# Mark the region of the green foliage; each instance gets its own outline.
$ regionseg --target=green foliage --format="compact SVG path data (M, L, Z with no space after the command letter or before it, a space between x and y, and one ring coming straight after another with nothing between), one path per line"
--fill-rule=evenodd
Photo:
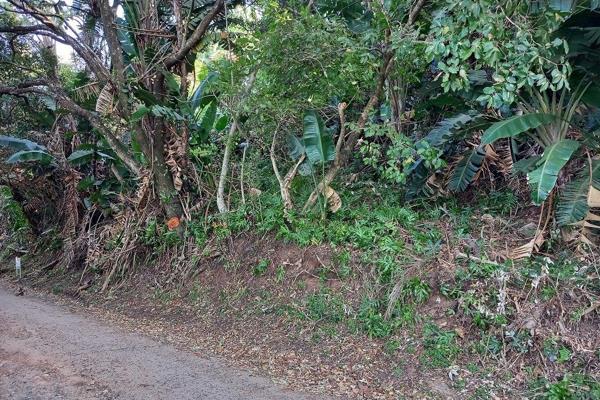
M532 198L534 203L539 205L546 199L555 186L559 172L570 159L575 151L579 148L580 144L576 141L568 139L564 139L545 149L541 159L534 165L537 168L527 174L528 181L532 188Z
M20 245L25 244L25 240L31 229L30 225L21 205L13 197L10 188L6 186L0 185L0 210L2 211L2 215L0 218L0 222L6 218L7 225L14 240Z
M324 291L322 291L308 296L306 304L306 316L311 320L327 322L338 322L342 321L345 315L343 301L337 296Z
M54 163L54 157L47 152L42 150L21 150L11 155L6 161L7 163L12 164L26 162L38 162L43 165L50 165Z
M0 146L8 147L17 150L17 151L7 158L6 162L10 164L25 162L32 162L30 161L38 162L43 165L50 165L54 163L54 157L50 155L45 147L39 144L26 139L19 138L11 136L0 135Z
M315 111L307 111L304 115L304 120L303 143L307 158L313 165L329 161L333 161L335 157L335 151L331 134L325 128L323 121Z
M503 190L494 190L488 193L479 195L479 207L487 213L494 215L496 214L501 215L509 215L512 211L516 210L519 205L520 199L513 191L507 188Z
M417 277L413 277L405 283L402 289L403 293L404 302L410 299L419 304L423 303L427 301L430 295L431 291L431 287L427 283L422 281Z
M270 264L270 261L266 259L263 259L259 261L259 263L253 268L252 272L254 276L260 276L267 272L268 268Z
M290 9L271 3L265 10L262 21L269 29L256 32L255 36L248 38L247 48L256 50L248 54L249 62L261 65L255 83L254 100L255 122L262 122L260 129L265 129L265 125L271 121L279 121L300 110L321 109L329 104L333 98L346 99L365 96L363 91L372 81L375 68L374 56L368 50L369 43L362 43L368 39L363 36L355 36L346 26L345 22L334 18L325 18L304 10L294 14Z
M380 305L378 301L366 297L362 302L360 308L357 318L363 330L369 337L378 338L382 338L391 335L395 327L393 321L386 321L380 309Z
M25 139L12 136L0 135L0 146L10 147L15 150L33 150L44 151L47 149L43 146L35 142Z
M512 2L505 6L489 0L468 0L457 2L448 0L445 5L437 12L432 23L431 33L433 38L426 51L428 56L437 61L442 80L441 87L447 91L471 90L468 74L470 70L492 69L492 79L477 99L489 107L499 108L516 102L519 89L526 87L538 87L543 91L549 89L556 91L568 86L568 79L572 68L565 56L568 52L568 43L560 38L551 38L552 32L558 29L561 22L566 18L550 9L543 9L538 13L529 13L524 3ZM508 19L512 20L510 24L504 23Z
M142 243L149 247L153 248L159 255L175 245L181 242L181 240L176 231L168 230L166 224L161 224L155 219L150 219L141 233Z
M556 116L552 114L534 113L529 114L519 115L498 122L489 127L484 133L482 137L482 144L489 144L501 138L513 137L557 120Z
M424 354L422 360L424 364L434 367L443 368L451 366L460 352L460 348L456 342L456 333L452 331L448 331L441 329L436 325L432 323L429 323L424 326L423 335Z
M80 149L71 153L67 159L71 164L76 165L89 164L93 159L114 160L113 157L103 152L92 149Z
M548 400L572 400L595 399L600 398L600 384L593 377L581 374L566 374L559 380L550 383L547 379L541 379L536 382L532 391L537 397Z

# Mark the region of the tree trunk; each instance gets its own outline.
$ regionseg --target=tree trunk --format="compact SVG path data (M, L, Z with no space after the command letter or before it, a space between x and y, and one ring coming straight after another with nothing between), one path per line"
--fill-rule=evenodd
M164 153L164 122L158 118L154 120L154 129L152 133L152 147L151 170L154 180L155 186L166 215L169 219L174 217L181 218L183 214L183 208L178 198L178 195L174 185L172 176L166 163Z
M241 110L241 104L244 98L250 91L254 83L256 76L256 71L253 71L245 85L242 92L239 97L238 105L238 109L232 117L231 125L227 137L218 185L217 192L217 205L218 209L221 214L229 211L224 199L225 185L229 167L229 162L233 144L233 139L238 126L238 121Z
M273 170L280 187L280 192L284 208L284 215L287 217L294 207L290 192L290 186L293 179L296 175L300 164L305 160L306 154L302 154L296 162L290 169L284 178L282 178L276 161L275 153L275 149L277 134L277 129L275 130L270 150L270 156Z
M228 172L229 166L229 161L231 153L231 148L233 144L233 140L235 133L237 129L237 121L238 120L234 119L231 124L228 134L223 157L217 192L217 206L220 214L225 213L229 211L224 199L225 184Z

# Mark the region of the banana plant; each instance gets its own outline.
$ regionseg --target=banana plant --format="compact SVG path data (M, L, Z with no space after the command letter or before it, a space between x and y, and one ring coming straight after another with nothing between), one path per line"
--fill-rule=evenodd
M326 128L322 119L315 111L307 111L304 116L303 123L303 142L308 160L314 165L335 160L335 151L333 143L333 139L331 131Z
M533 89L530 94L530 100L521 99L522 115L518 115L496 123L492 125L484 132L481 142L484 146L502 138L513 138L519 135L525 135L543 149L543 154L519 161L519 165L526 174L532 190L532 199L535 205L540 205L545 201L554 188L560 171L574 155L581 145L579 141L567 139L568 132L574 121L575 113L586 100L584 96L591 86L591 82L585 83L580 82L570 95L565 87L560 94L554 91L550 94Z
M333 136L331 130L324 126L323 119L313 110L305 112L303 119L303 136L300 138L291 134L288 140L289 154L292 159L297 160L304 154L306 158L297 171L304 176L312 174L316 165L324 164L335 159L335 150L333 142Z
M441 154L448 156L458 148L457 143L465 139L471 132L487 127L489 123L477 112L471 111L467 113L461 113L442 120L416 145L417 149L425 150L427 148L444 150ZM448 188L452 191L464 191L475 177L483 164L486 149L478 147L468 152L458 163L453 171L448 183ZM406 174L409 179L407 187L407 198L412 199L421 194L431 194L432 191L427 182L435 171L430 170L434 168L427 167L425 159L421 154L407 170Z

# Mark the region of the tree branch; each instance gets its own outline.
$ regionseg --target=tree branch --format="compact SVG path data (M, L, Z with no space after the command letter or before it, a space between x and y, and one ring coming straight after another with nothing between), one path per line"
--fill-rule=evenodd
M417 0L417 1L409 13L409 17L407 23L408 26L412 26L414 23L420 11L423 7L426 2L426 0Z
M117 32L114 22L114 15L112 10L110 7L108 0L100 0L98 2L106 40L108 46L113 67L113 72L117 80L112 85L115 90L121 109L126 117L129 113L129 106L125 92L120 89L126 87L125 72L125 66L123 58L123 52L117 36Z
M49 15L41 11L25 0L6 0L22 13L28 15L42 24L47 29L29 32L28 33L48 36L62 43L69 45L86 63L94 73L98 79L111 82L111 77L108 70L92 49L87 46L76 38L71 37L61 26L57 25ZM64 20L61 16L57 17Z
M202 39L207 31L211 23L214 19L224 7L224 0L216 0L214 6L202 20L190 37L183 45L183 46L165 59L164 63L166 68L170 68L182 61L193 48L195 48Z
M128 150L125 146L104 123L100 117L95 113L81 107L59 89L54 86L48 81L44 79L34 79L36 80L25 81L13 86L8 86L0 85L0 95L11 95L18 96L30 93L41 95L49 96L55 99L59 105L72 113L88 120L92 126L103 134L110 146L129 169L139 177L142 169L139 163L130 155Z
M24 26L0 26L0 33L6 33L21 34L19 35L34 33L39 33L39 31L48 30L46 26L42 24L36 24L38 25Z

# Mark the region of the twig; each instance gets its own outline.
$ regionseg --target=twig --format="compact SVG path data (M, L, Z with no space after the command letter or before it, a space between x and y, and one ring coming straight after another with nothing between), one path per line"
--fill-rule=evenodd
M488 260L485 260L481 258L460 252L459 252L454 256L457 258L461 258L474 261L488 264L498 266L502 266L502 265L496 262Z

